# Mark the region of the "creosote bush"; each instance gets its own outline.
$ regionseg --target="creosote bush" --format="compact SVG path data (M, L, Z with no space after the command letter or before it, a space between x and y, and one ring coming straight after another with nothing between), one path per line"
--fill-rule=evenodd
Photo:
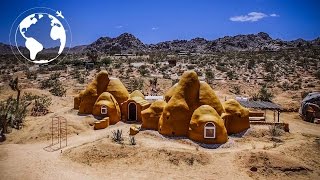
M45 114L49 113L48 107L51 105L52 101L52 99L51 98L44 95L34 95L30 93L25 93L22 99L23 99L27 101L33 101L33 105L31 109L31 115L34 116L38 116L47 115Z
M254 94L252 98L254 100L258 100L271 102L272 97L273 99L273 94L270 92L268 90L266 86L267 85L263 85L258 93L259 94Z
M281 136L284 132L279 125L275 124L274 125L270 125L269 128L270 135L273 137Z
M55 74L51 74L51 76L47 79L41 82L41 88L44 89L49 89L49 93L50 91L53 95L62 97L63 96L66 94L66 90L63 86L59 79L60 75L60 73L53 73Z

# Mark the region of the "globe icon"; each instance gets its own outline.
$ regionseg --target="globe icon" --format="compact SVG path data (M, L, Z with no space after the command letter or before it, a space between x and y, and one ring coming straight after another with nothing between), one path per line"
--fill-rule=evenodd
M27 60L34 63L40 64L44 63L48 63L58 58L63 52L66 47L67 42L71 42L69 35L66 33L71 33L70 28L64 17L61 12L57 11L47 8L34 8L27 11L34 11L32 12L28 12L26 11L19 16L13 24L10 33L10 43L15 41L15 45L13 51L17 58L22 57ZM21 55L22 56L17 56L17 53ZM67 30L64 28L67 27Z

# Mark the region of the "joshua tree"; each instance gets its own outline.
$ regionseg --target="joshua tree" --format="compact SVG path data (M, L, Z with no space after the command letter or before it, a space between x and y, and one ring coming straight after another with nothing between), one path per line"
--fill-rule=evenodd
M9 84L12 90L17 91L17 95L16 99L10 97L5 101L1 101L0 104L0 133L1 137L5 137L4 133L8 133L7 128L8 127L10 123L12 127L19 129L25 117L27 112L27 107L32 103L24 100L23 99L20 103L20 97L21 91L18 84L18 78L13 79L15 80L12 79Z
M17 91L17 96L16 101L17 101L16 105L16 109L18 108L19 104L21 91L18 84L18 77L14 78L16 79L11 79L9 84L10 88L14 91Z
M94 62L96 62L99 56L97 50L95 49L90 49L86 54L89 60L90 60Z

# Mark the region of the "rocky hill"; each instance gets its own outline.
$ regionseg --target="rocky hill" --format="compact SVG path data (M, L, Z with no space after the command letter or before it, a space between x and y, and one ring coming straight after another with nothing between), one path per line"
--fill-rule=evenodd
M147 50L147 46L144 44L137 38L131 34L127 33L124 33L119 36L115 38L105 37L101 37L91 44L87 46L86 50L96 50L97 52L104 53L109 53L114 54L138 52L145 51Z
M96 51L97 53L108 54L122 54L142 52L170 52L170 53L183 51L203 53L237 51L259 51L263 50L270 51L275 51L283 49L304 47L308 48L317 46L320 47L320 38L309 41L303 39L299 39L291 41L284 41L280 39L272 39L267 33L261 32L256 34L241 35L231 36L227 36L210 41L200 37L189 40L175 40L162 42L155 44L145 44L133 35L128 33L124 33L119 36L114 38L108 37L101 37L92 43L88 45L76 46L70 49L69 53L85 53L91 51ZM0 54L6 54L11 53L10 45L0 43ZM47 49L44 51L49 52L55 48Z
M232 36L227 36L210 41L200 37L189 40L175 40L162 42L155 44L143 44L139 39L128 33L125 33L115 38L104 37L100 38L86 48L90 49L94 49L101 53L117 53L140 52L177 52L184 51L204 53L216 52L239 51L259 51L263 50L272 51L276 51L282 49L292 48L303 47L309 48L313 46L320 46L320 38L310 41L299 39L291 41L285 41L278 39L272 39L267 33L261 32L257 34L240 35Z

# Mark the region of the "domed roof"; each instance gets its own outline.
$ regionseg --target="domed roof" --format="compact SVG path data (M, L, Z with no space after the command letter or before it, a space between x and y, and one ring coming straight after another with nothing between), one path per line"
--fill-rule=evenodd
M220 116L216 111L215 109L208 105L202 105L194 111L192 117L191 116L190 126L188 134L189 138L195 141L203 143L214 144L221 144L227 142L228 138L227 131L224 125L223 119ZM211 127L214 127L214 138L209 138L205 137L205 132L206 134L205 128L207 125Z

